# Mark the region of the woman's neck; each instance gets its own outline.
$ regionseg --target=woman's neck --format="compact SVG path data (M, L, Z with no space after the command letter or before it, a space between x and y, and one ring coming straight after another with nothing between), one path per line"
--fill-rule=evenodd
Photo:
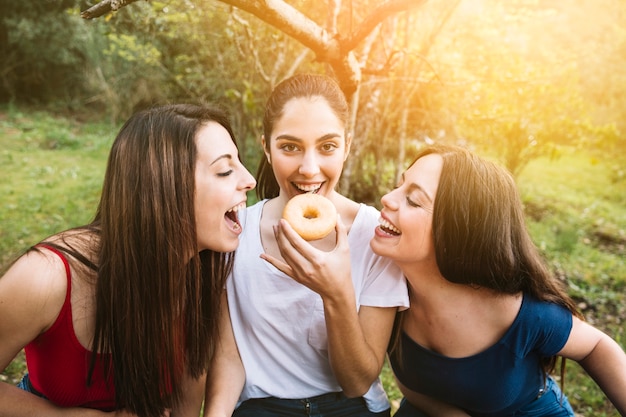
M437 271L418 270L407 275L410 298L410 310L404 324L403 328L414 341L427 348L449 357L466 357L480 352L499 340L509 327L517 315L521 302L521 294L501 294L487 288L481 288L449 282Z

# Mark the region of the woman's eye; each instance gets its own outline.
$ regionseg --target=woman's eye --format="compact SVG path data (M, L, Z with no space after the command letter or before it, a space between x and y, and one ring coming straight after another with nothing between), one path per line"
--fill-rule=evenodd
M338 148L338 147L336 144L332 143L326 143L322 145L322 150L326 152L330 152Z
M297 150L297 148L295 145L291 144L285 144L281 146L281 149L287 152L293 152Z
M418 203L411 200L411 198L407 196L406 199L408 205L412 207L420 207L422 206Z
M232 168L231 170L225 171L226 172L221 172L217 174L220 177L226 177L232 174L233 172Z

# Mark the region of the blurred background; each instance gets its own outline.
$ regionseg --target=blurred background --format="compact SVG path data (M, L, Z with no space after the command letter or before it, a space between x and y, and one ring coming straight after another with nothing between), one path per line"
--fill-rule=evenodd
M521 190L531 233L555 272L567 285L587 318L625 345L626 283L626 3L622 0L442 0L426 2L415 0L413 6L391 12L350 51L360 69L360 81L354 104L353 145L341 183L342 191L355 200L375 205L426 142L459 143L502 163L514 174ZM133 112L152 105L170 102L215 102L230 110L244 163L253 173L262 154L259 141L265 100L276 82L297 72L334 73L331 65L300 41L250 13L228 4L236 1L199 0L139 1L95 19L83 19L80 13L97 3L80 0L1 0L0 9L0 260L4 264L29 245L64 228L88 222L95 211L109 147L122 122ZM382 2L375 0L322 1L297 0L285 2L335 37L349 37ZM565 390L581 416L616 416L594 384L570 363ZM19 358L0 378L12 379L24 370ZM385 383L393 399L398 397L389 374Z

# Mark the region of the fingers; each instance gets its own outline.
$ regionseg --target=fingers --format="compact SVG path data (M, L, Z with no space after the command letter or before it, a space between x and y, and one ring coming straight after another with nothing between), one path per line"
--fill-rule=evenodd
M345 256L349 256L349 251L347 237L347 229L339 217L335 228L337 236L335 242L335 248L329 252L318 248L302 238L285 220L281 219L273 229L276 241L282 260L268 254L262 254L261 258L265 260L281 271L295 280L317 292L321 291L323 284L336 279L337 264L344 265Z
M302 253L304 247L308 247L310 246L291 226L286 220L282 219L279 222L278 226L274 228L275 235L277 239L282 238L282 241L279 241L279 246L286 246L286 243L289 243L290 245L298 250L298 252ZM281 242L284 245L280 245Z
M274 232L280 252L284 260L293 267L296 265L301 265L303 261L314 262L318 250L314 248L311 244L298 235L298 234L286 221L281 219L278 226L274 227Z
M282 272L291 277L294 278L294 276L293 269L286 263L270 255L263 253L260 256L262 259L268 262Z
M335 228L336 232L336 248L342 248L348 246L347 235L347 229L345 225L341 219L341 215L337 214L337 220Z
M290 264L298 265L298 263L293 261L293 258L296 252L293 247L290 240L279 226L274 226L273 229L275 238L277 242L280 253L284 261L266 253L262 253L260 257L271 264L276 268L287 275L295 279L296 277L296 273ZM286 233L292 233L299 237L292 229ZM291 227L286 222L287 227Z

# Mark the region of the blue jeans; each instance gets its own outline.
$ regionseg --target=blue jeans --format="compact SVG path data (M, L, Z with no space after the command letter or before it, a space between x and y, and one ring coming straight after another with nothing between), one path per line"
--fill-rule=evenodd
M539 397L515 413L515 417L574 417L574 412L566 396L562 394L561 390L557 383L550 377L548 376L545 390Z
M45 398L42 394L35 390L30 382L29 376L27 372L16 386L21 389L34 394L40 397Z
M566 396L563 395L558 385L552 378L548 377L545 390L534 400L520 409L514 412L511 416L518 417L572 417L575 415ZM403 398L399 408L393 417L428 417L428 415L420 411Z
M390 410L378 413L371 412L367 407L362 397L354 398L348 398L342 393L330 393L307 399L280 399L272 397L265 398L251 399L244 402L233 412L233 417L295 417L299 416L324 417L390 417Z

